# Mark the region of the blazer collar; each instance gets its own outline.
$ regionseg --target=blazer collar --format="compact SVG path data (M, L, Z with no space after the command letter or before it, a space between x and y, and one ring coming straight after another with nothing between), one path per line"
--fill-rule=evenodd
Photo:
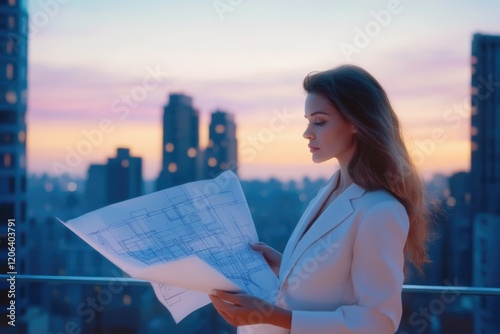
M319 190L318 194L310 203L304 212L288 242L283 255L283 262L281 266L280 277L281 283L288 276L291 270L300 257L311 245L325 234L336 227L346 219L353 211L351 200L362 196L367 190L354 183L342 192L323 212L316 220L304 236L300 240L300 237L311 221L316 216L323 204L325 202L337 183L341 173L337 171L323 188Z

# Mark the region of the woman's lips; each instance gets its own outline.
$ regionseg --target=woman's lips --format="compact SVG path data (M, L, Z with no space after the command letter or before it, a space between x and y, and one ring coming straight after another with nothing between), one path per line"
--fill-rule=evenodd
M313 153L317 151L318 149L319 151L319 148L311 145L309 143L308 147L310 148L310 152Z

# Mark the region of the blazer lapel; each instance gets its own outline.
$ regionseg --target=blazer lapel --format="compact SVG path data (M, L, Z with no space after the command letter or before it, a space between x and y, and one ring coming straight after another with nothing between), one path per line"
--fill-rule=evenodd
M366 190L355 183L350 186L323 211L300 241L299 239L308 224L315 216L330 193L336 183L337 173L325 188L325 191L318 197L318 201L312 206L310 210L306 210L300 222L301 225L296 228L296 233L294 232L284 252L283 259L287 261L281 265L283 270L280 274L280 281L283 282L287 277L303 253L321 237L336 227L352 214L353 210L351 200L362 196Z
M282 270L289 267L288 262L290 259L292 254L296 247L298 242L304 231L313 218L316 216L322 205L335 186L339 174L338 170L330 179L328 183L318 191L318 194L312 199L302 215L294 230L291 235L283 253L282 261L283 261L280 267L280 277L283 277L281 269Z

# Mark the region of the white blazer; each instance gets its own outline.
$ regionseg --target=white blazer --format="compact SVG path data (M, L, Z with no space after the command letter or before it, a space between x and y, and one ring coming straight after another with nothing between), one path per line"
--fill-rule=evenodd
M367 191L356 183L350 186L328 206L304 235L300 238L306 228L318 212L337 182L340 175L338 171L310 203L306 209L291 236L283 254L279 278L280 284L276 305L292 311L292 326L291 331L268 325L239 327L238 333L346 334L370 333L385 334L394 333L398 328L402 313L401 295L404 278L403 270L404 262L403 250L409 229L409 219L404 206L389 193L383 190Z

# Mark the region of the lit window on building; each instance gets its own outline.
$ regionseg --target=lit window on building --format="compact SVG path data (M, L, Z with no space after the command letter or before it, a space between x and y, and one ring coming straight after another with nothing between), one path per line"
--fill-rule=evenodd
M447 205L451 207L454 207L456 203L456 202L455 198L451 197L450 196L447 200Z
M9 29L14 30L16 27L16 21L14 16L9 16L8 19L8 23Z
M10 80L12 80L14 77L14 68L13 64L10 63L6 65L6 78Z
M212 139L210 139L208 145L208 147L213 147L214 143Z
M187 153L188 157L192 158L196 157L197 153L197 152L196 148L195 148L192 147L188 149Z
M465 201L466 203L470 203L471 198L471 194L470 193L466 193L465 196Z
M21 153L19 157L19 167L22 169L26 168L26 155L23 153Z
M77 190L77 184L74 182L72 181L67 183L67 189L68 191L73 192Z
M130 164L131 163L127 160L129 159L123 159L121 162L121 167L126 168L128 168Z
M172 173L175 173L177 170L177 164L173 162L169 164L168 167L168 171Z
M13 104L17 103L17 96L15 92L13 91L7 91L5 94L5 99L9 104Z
M215 167L217 164L217 159L213 157L212 157L208 159L208 165L211 167Z
M474 151L478 150L478 145L477 143L472 141L471 144L471 150Z
M477 96L477 88L473 86L471 86L471 95L475 96L476 94Z
M220 165L220 169L222 170L226 170L227 168L227 164L224 162L223 161Z
M471 58L471 64L473 65L477 63L477 57L473 56Z
M3 166L6 168L13 167L12 155L9 153L4 153L3 156Z
M26 135L25 131L21 130L22 131L19 131L18 135L18 139L19 143L23 144L24 142L25 144L26 139Z
M473 127L475 126L471 127L471 135L473 136L477 135L478 131L477 127Z
M123 304L128 306L129 305L132 303L132 299L130 295L126 294L123 297Z
M45 182L44 188L46 192L52 192L54 188L54 185L52 183L48 182L46 184Z
M15 0L9 0L9 5L11 6L15 6L17 1Z
M221 134L225 132L225 126L221 124L217 124L219 125L216 125L215 130L216 133Z
M174 144L172 143L167 143L165 146L165 151L168 152L173 152L174 150Z
M472 115L476 115L478 110L476 106L472 106L471 109L471 113Z

